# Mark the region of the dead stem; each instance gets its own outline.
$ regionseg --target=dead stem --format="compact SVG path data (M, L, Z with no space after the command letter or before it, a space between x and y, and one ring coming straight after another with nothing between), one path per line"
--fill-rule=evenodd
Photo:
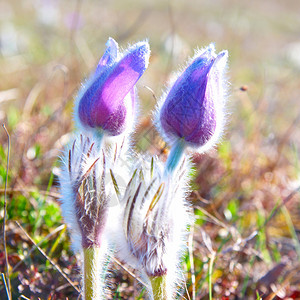
M7 160L6 171L5 185L4 200L4 208L3 227L3 241L5 257L6 273L6 277L8 294L8 298L11 299L11 289L9 273L9 264L7 251L6 244L6 229L5 224L6 226L7 205L7 193L8 173L9 166L10 152L10 136L5 126L5 124L1 124L4 129L7 135L8 141Z

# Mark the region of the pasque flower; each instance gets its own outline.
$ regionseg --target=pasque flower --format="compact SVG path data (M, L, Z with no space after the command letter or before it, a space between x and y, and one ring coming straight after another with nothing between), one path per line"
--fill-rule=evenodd
M62 158L63 164L60 176L62 211L64 218L67 223L70 230L74 250L83 256L83 279L84 299L103 299L104 295L104 279L105 273L103 267L108 255L109 249L108 242L105 235L105 229L107 221L108 205L108 197L106 193L104 182L105 182L106 164L104 152L100 151L100 140L80 134L77 134Z
M164 175L164 164L157 159L147 160L142 159L141 163L134 172L130 180L121 203L120 217L116 218L122 221L118 228L123 227L123 235L118 230L116 240L118 250L117 254L121 260L125 261L144 273L151 284L150 293L153 299L175 299L176 291L176 284L180 283L181 275L178 271L180 263L181 254L185 247L185 240L187 225L190 221L189 207L185 204L185 197L187 190L187 185L189 165L185 159L173 175L166 178Z
M157 123L160 131L167 141L173 145L179 140L183 140L185 146L190 146L203 152L213 146L217 141L222 131L224 122L224 107L226 92L226 87L224 77L224 72L228 56L227 51L223 51L216 55L214 46L210 45L205 49L197 53L184 71L178 75L176 80L167 93L162 98L157 115Z
M116 137L129 128L134 118L134 107L136 99L135 85L147 67L150 52L148 42L140 42L130 47L123 53L119 53L117 44L112 38L107 41L107 48L94 73L80 91L75 103L74 116L79 132L66 150L62 158L63 164L60 177L62 212L71 232L74 250L82 254L84 300L104 299L106 265L106 261L112 252L110 240L107 235L109 209L111 205L115 205L121 195L118 188L116 198L113 194L116 187L113 175L113 170L118 169L119 174L126 174L128 167L126 163L127 135L121 135L120 139ZM105 143L101 143L104 136Z
M150 52L148 42L139 42L130 47L124 53L119 53L118 49L118 45L111 37L107 43L107 47L106 51L101 59L95 72L83 87L78 96L75 107L75 118L77 125L85 130L91 130L113 136L119 135L127 128L134 118L134 107L136 95L135 84L147 68Z

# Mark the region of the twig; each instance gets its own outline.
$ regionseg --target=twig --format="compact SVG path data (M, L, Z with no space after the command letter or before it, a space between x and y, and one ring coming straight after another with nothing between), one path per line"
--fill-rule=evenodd
M157 104L158 100L153 90L154 89L152 89L148 86L144 85L143 87L150 91L152 94L152 96Z
M29 193L38 191L34 188L16 188L18 189L13 188L9 188L7 189L0 189L0 194L4 194L6 190L7 195L8 194L9 194L13 195L15 193ZM55 192L51 192L40 190L39 191L40 194L45 196L55 198L53 199L58 199L62 196L60 194Z
M5 287L7 298L10 299L10 297L7 285L5 278L5 277L4 273L1 273L2 280Z
M138 277L123 265L119 260L114 257L112 257L112 261L113 260L121 267L129 274L138 281L142 284L147 288L148 288L148 284L146 284L143 280Z
M7 135L8 141L7 159L6 172L5 184L4 201L4 208L3 227L3 241L5 257L6 271L7 286L8 292L8 299L11 299L11 288L9 274L9 264L7 251L6 242L6 230L5 225L6 225L7 205L7 192L8 174L10 155L10 136L5 126L5 124L1 124L4 129Z
M55 291L58 292L64 289L69 287L69 285L70 284L66 283L60 286L55 288Z
M209 264L208 282L209 288L209 300L210 300L214 299L212 297L212 278L213 266L216 254L214 253L216 252L212 252L210 257Z
M16 221L15 222L23 232L26 236L36 247L42 254L54 267L69 283L79 294L80 292L80 291L75 285L67 276L60 268L60 267L55 264L52 260L34 241L25 230L19 223L20 222Z
M63 224L61 225L55 229L45 237L38 243L34 245L35 246L31 248L30 251L28 251L27 255L13 267L12 271L15 271L19 266L20 265L27 259L36 248L46 240L48 240L51 236L67 227L65 226L67 225Z
M225 223L221 221L217 218L211 214L201 207L199 206L197 206L193 207L199 210L208 217L217 225L226 229L229 231L230 231L230 226L226 225Z

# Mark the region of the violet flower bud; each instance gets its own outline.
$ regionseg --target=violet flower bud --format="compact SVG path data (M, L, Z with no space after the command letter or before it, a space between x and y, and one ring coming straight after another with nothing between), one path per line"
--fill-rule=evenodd
M124 132L129 123L132 123L135 98L135 85L146 69L148 65L150 50L147 42L139 42L128 48L127 52L121 53L118 52L118 45L114 40L110 38L107 43L107 49L103 56L100 60L97 69L79 95L75 107L75 119L79 127L83 127L86 130L96 130L96 132L103 132L114 137Z
M179 76L169 91L163 98L161 106L158 112L157 120L158 126L162 134L169 143L173 144L180 139L184 141L184 144L196 148L200 148L202 152L212 147L217 141L222 131L224 122L225 85L224 76L228 55L227 51L223 51L218 54L215 53L214 45L209 45L204 51L197 53L189 65Z

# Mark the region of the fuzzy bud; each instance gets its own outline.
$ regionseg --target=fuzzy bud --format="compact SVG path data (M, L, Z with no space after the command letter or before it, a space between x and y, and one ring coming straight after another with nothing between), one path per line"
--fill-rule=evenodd
M130 122L132 124L135 98L135 85L146 69L148 65L150 50L147 42L139 42L130 47L125 53L118 53L118 45L114 40L110 38L107 43L107 49L103 56L100 60L97 69L79 95L75 108L75 118L78 126L88 130L104 131L107 135L115 136L123 133Z
M158 112L158 125L161 132L168 142L173 144L181 138L189 146L205 151L216 143L222 131L224 122L225 83L224 76L228 55L227 51L223 51L218 54L215 53L214 45L210 45L204 51L197 53L189 65L179 76L167 94L163 97L161 106Z

